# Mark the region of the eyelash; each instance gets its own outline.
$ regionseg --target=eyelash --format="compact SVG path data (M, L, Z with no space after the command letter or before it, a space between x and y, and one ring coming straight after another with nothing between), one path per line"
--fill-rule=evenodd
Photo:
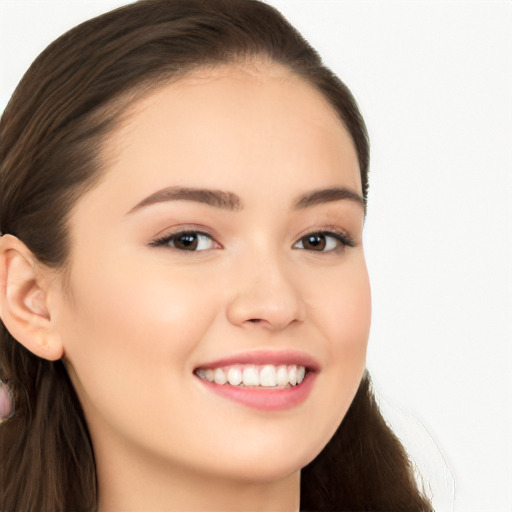
M326 253L341 252L347 247L355 247L355 243L353 239L345 232L331 229L331 230L312 231L300 237L298 241L294 243L294 247L298 243L305 240L309 237L316 235L320 235L326 238L333 238L340 244L333 249L325 251L318 251L310 250L310 252L317 252Z
M313 252L328 253L341 252L347 247L355 247L355 243L351 237L346 232L335 230L322 230L318 231L312 231L300 237L293 245L293 247L301 241L304 247L304 242L309 236L318 235L328 238L334 238L340 245L333 249L317 251L311 249L308 251ZM201 236L209 238L212 242L216 243L213 237L208 233L197 230L185 230L166 235L151 242L149 245L153 247L157 247L168 246L172 249L182 252L201 252L206 249L199 251L195 250L189 251L177 248L169 245L172 241L186 235Z
M155 247L167 246L172 241L186 235L190 235L201 236L206 237L214 241L213 236L208 233L197 230L189 229L169 234L157 239L150 243L150 246ZM169 246L171 248L183 252L202 252L200 251L188 251L179 249L175 247Z

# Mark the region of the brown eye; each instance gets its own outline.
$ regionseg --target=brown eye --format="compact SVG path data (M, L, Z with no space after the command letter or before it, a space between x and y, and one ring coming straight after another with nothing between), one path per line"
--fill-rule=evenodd
M171 234L149 244L155 247L169 247L181 251L196 252L203 251L215 248L218 248L218 246L211 236L205 233L193 231L189 231L185 232L182 232Z
M301 239L303 244L304 249L308 250L319 251L324 251L326 246L326 237L322 234L311 234Z
M172 240L173 242L173 247L183 250L193 251L197 249L199 241L198 238L198 234L194 233L184 233L175 236Z
M314 232L302 237L294 245L292 248L318 252L331 252L343 249L348 246L353 248L354 244L350 238L345 234L334 232L326 231L324 232Z

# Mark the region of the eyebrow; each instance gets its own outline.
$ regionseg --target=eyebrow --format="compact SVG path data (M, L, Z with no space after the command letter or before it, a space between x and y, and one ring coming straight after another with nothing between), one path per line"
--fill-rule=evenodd
M132 208L128 213L129 214L144 207L163 202L184 200L197 202L206 204L210 206L234 211L242 209L242 203L240 198L235 194L230 192L215 190L185 187L178 187L172 186L160 190L152 194L144 199Z
M366 205L365 200L361 195L350 189L345 187L331 187L333 188L322 189L306 193L299 197L294 204L294 209L302 209L324 203L342 200L347 200L352 201L360 205L366 212Z
M244 206L239 196L231 192L218 190L186 187L171 186L160 190L150 195L141 201L126 214L130 214L138 210L148 206L164 202L186 200L206 204L213 207L234 211L241 210ZM299 210L325 203L343 200L348 200L357 203L366 211L366 206L364 198L359 194L346 187L334 187L330 188L317 190L303 194L297 198L293 204L293 210Z

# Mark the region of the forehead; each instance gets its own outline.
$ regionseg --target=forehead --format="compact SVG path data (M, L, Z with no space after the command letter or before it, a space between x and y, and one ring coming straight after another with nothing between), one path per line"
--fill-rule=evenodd
M108 163L106 181L134 192L133 200L163 186L176 185L221 188L237 187L240 193L248 184L270 189L282 184L291 184L297 189L341 183L357 191L361 190L358 160L351 138L337 114L322 94L281 65L254 63L200 69L172 83L163 86L130 105L122 123L105 142L103 153Z

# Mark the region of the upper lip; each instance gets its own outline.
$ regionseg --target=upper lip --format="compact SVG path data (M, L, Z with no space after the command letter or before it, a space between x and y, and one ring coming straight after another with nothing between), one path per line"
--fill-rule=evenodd
M246 364L263 365L267 364L274 365L295 365L304 366L307 370L318 372L320 369L320 364L310 355L300 351L292 350L254 350L241 353L238 353L212 361L209 361L196 366L196 370L200 368L205 369L211 368L211 369L240 364Z

